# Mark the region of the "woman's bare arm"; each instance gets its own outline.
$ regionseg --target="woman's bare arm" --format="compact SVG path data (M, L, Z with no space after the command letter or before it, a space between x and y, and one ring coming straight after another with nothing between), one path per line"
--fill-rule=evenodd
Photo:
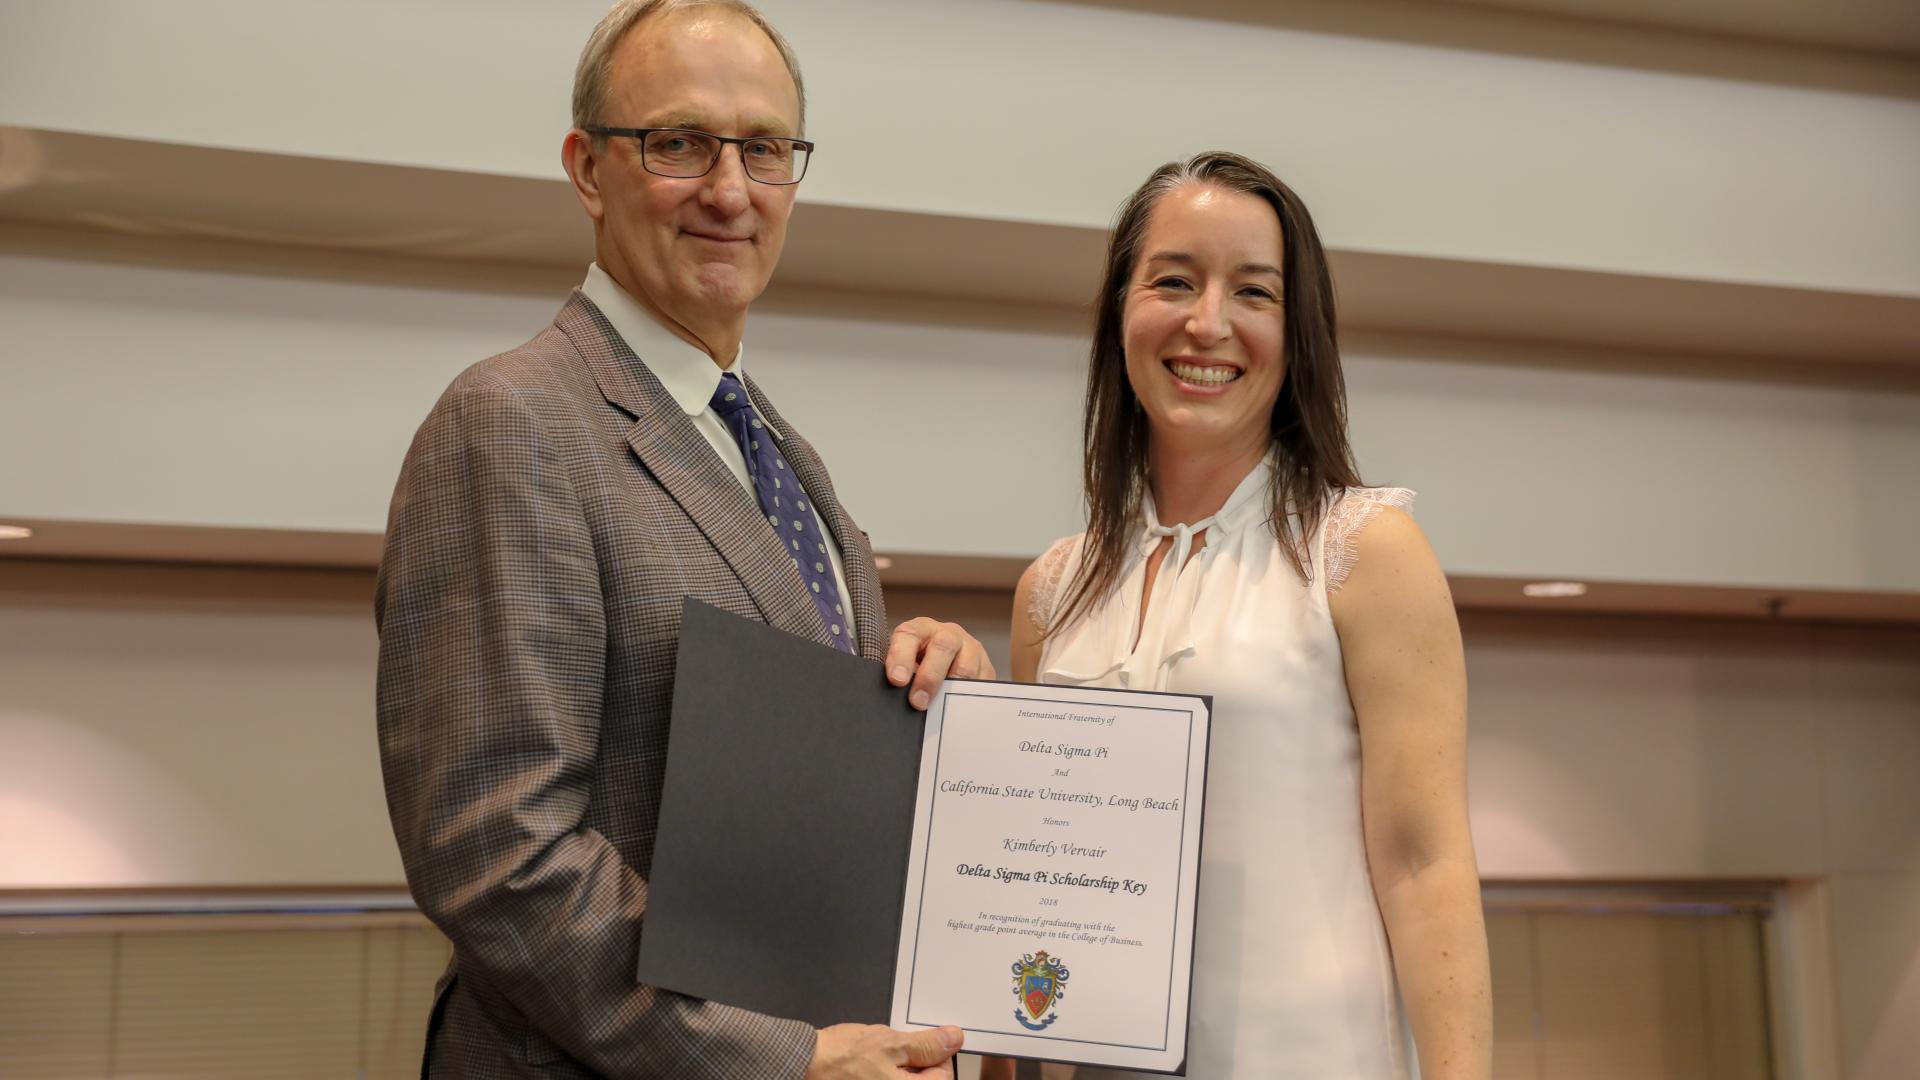
M1401 991L1426 1080L1487 1080L1491 1075L1491 997L1485 927L1466 803L1467 692L1462 642L1448 586L1430 546L1410 516L1389 507L1359 533L1352 575L1330 600L1361 736L1363 829L1373 885L1389 938Z

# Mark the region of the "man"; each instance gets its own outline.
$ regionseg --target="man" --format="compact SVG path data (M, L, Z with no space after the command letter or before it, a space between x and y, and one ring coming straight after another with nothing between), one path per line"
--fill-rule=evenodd
M993 676L981 645L954 626L915 619L887 638L870 546L838 501L822 463L741 369L745 316L776 265L807 154L801 82L787 46L753 9L731 0L625 0L597 28L581 58L563 162L595 230L596 264L551 325L527 344L470 368L453 383L417 433L395 492L375 605L380 628L379 727L388 802L414 897L456 947L430 1023L425 1075L451 1077L815 1077L950 1076L958 1029L909 1033L848 1024L820 1030L636 984L634 974L661 791L681 599L686 595L877 660L921 709L943 676Z

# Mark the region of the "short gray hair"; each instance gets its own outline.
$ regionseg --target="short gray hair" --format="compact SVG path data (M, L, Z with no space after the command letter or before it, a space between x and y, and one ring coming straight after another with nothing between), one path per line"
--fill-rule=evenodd
M777 49L795 85L800 107L800 134L804 134L806 105L805 92L799 64L789 43L754 6L741 0L618 0L591 33L577 65L572 96L572 126L583 129L603 125L615 49L628 32L644 20L687 8L714 7L742 16L766 34Z

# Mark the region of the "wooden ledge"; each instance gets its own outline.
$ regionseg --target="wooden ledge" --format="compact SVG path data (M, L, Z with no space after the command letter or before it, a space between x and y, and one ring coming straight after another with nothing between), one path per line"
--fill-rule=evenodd
M379 533L238 528L153 524L55 521L8 518L5 523L28 526L35 534L24 540L0 541L0 593L33 589L33 579L56 565L168 564L340 572L349 577L365 576L368 591L383 541ZM1448 575L1457 607L1464 612L1663 616L1920 625L1920 592L1620 581L1583 581L1580 595L1537 597L1527 595L1524 588L1542 578L1453 573ZM1030 558L919 552L881 552L881 579L888 588L1010 593ZM84 589L92 595L111 590L111 584L94 581Z

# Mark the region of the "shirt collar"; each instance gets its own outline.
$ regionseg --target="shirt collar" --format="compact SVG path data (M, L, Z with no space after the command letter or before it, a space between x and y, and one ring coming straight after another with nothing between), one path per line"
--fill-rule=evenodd
M708 409L723 372L708 354L677 336L611 278L597 263L591 264L581 290L599 308L613 328L655 376L686 414L693 417ZM744 375L744 344L727 370L739 375Z

